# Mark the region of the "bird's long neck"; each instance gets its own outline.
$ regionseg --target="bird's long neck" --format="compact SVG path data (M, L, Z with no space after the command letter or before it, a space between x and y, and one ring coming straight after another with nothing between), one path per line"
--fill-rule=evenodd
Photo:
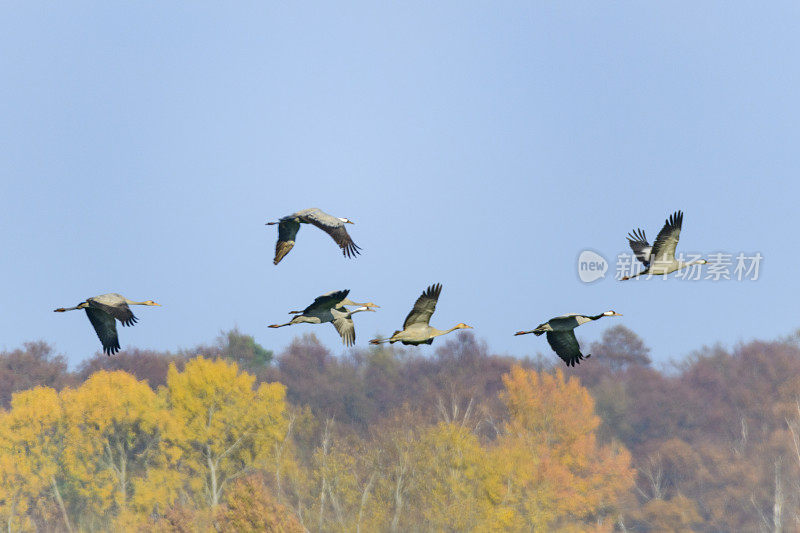
M605 315L602 313L597 315L591 316L587 316L585 317L591 320L597 320L607 315Z
M702 259L699 259L688 262L678 261L678 266L677 270L679 270L697 264L704 264Z
M432 337L436 337L444 335L449 333L458 329L461 329L457 326L456 326L444 331L433 328L434 332L432 333Z
M364 306L362 306L350 311L346 311L345 317L349 317L358 312L367 311L369 310L369 308Z

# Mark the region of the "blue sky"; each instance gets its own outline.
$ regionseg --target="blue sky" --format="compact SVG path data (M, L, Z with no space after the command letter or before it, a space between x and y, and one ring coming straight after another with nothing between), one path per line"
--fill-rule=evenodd
M433 323L443 329L463 320L498 353L550 354L544 339L512 335L566 312L597 313L613 308L625 317L582 327L578 338L595 341L609 324L624 323L644 338L658 361L683 357L703 345L788 335L800 326L795 296L800 255L796 243L800 123L797 3L681 2L588 2L288 3L18 3L6 5L0 23L0 184L2 237L0 348L11 350L27 340L45 339L76 364L100 347L83 313L55 314L52 310L107 291L160 302L163 308L138 308L139 325L121 329L122 346L175 350L206 341L234 325L278 352L296 335L311 330L336 353L344 352L331 325L267 329L327 290L350 288L352 299L374 301L383 308L357 317L358 344L399 327L414 300L428 284L445 285ZM580 251L589 247L611 257L627 249L625 233L641 225L652 239L670 211L685 211L680 251L760 252L764 257L759 281L579 282L575 262ZM345 260L328 236L304 226L294 250L276 268L272 263L276 231L264 222L312 205L357 222L349 231L364 253L356 260Z

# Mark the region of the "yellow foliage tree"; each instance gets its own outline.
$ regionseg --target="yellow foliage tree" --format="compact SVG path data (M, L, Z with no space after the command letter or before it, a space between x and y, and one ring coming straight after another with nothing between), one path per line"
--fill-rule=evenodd
M257 389L253 388L255 378L249 374L240 372L235 363L198 357L187 363L182 373L172 364L168 370L167 385L163 395L177 423L170 430L170 440L183 451L182 465L192 478L190 485L191 491L202 493L206 504L213 508L220 504L226 484L258 467L273 470L279 442L285 437L288 423L286 417L285 387L278 383L262 383Z
M112 372L100 371L95 373L77 389L66 389L61 394L64 412L66 443L63 453L63 467L73 481L71 485L73 498L80 503L79 513L82 527L107 527L102 521L112 515L127 524L136 513L147 515L159 505L168 505L174 500L181 482L179 471L174 466L180 452L163 440L172 422L163 402L146 383L125 372L120 371Z
M588 524L611 530L618 500L633 487L634 475L627 450L617 445L599 446L595 435L601 420L594 414L594 403L587 390L574 377L566 381L560 368L552 375L516 367L503 377L505 389L501 396L509 412L509 419L494 451L495 463L503 478L505 493L500 498L506 508L512 511L513 529L558 530L586 529Z
M59 487L59 466L58 462L63 444L63 427L61 402L56 391L50 388L38 387L13 395L10 411L0 413L0 516L7 531L36 529L27 516L30 506L52 494L59 502L66 529L70 528Z
M318 530L369 531L376 529L369 526L365 527L365 514L368 510L373 499L373 491L379 472L378 457L381 453L373 444L353 435L348 438L337 437L333 432L334 424L331 418L324 423L321 445L314 451L313 458L314 468L312 474L314 484L310 489L314 498L305 515L310 523L315 523ZM315 518L310 516L315 510L317 514Z
M414 452L414 463L415 481L411 496L412 504L417 510L412 516L419 521L417 527L439 531L467 531L486 530L492 527L498 530L505 530L511 525L498 507L502 493L501 478L491 465L487 453L481 446L476 436L468 429L457 423L443 423L423 429Z

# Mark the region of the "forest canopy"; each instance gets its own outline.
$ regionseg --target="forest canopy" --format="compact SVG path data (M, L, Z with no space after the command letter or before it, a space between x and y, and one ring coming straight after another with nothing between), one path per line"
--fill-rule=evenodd
M428 357L418 350L381 346L334 355L311 334L299 337L277 355L238 330L223 333L214 343L178 353L126 350L110 358L99 353L70 372L65 358L42 341L0 353L0 521L8 531L520 531L706 531L794 529L800 527L800 351L797 338L700 349L685 361L660 369L652 364L645 341L619 324L590 347L592 357L575 368L564 368L556 358L523 359L491 354L487 345L468 332L447 340Z

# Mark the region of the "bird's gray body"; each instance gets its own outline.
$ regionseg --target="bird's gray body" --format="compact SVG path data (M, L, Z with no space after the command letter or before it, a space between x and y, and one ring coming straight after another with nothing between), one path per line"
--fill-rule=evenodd
M334 217L317 208L308 208L281 218L276 222L269 222L268 225L278 225L278 239L273 263L276 265L290 252L295 243L296 236L302 223L311 224L328 233L342 250L343 254L349 258L359 254L361 250L351 239L345 228L345 223L353 223L345 218Z
M405 345L415 345L426 344L431 345L434 337L444 334L444 332L428 325L415 324L403 330L396 331L389 340L390 343L399 342Z
M534 332L540 335L545 332L550 331L571 331L576 327L592 320L592 319L585 315L577 314L568 314L550 319L549 321L538 326Z
M448 330L440 330L431 326L429 322L435 310L442 288L441 284L435 284L428 287L417 300L405 320L402 330L395 331L389 339L373 339L370 343L375 344L400 342L405 345L432 344L434 338L458 329L470 328L462 323Z

